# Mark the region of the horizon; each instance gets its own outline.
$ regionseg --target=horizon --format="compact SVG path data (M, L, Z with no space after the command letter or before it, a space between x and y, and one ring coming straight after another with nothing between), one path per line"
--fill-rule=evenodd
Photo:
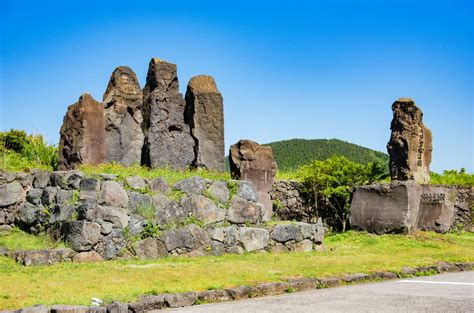
M112 72L118 66L127 65L135 72L143 89L149 60L158 57L177 65L181 93L185 93L187 83L192 76L205 74L213 76L224 99L226 156L230 145L244 138L263 144L292 139L336 139L385 153L390 134L391 104L400 97L411 97L423 112L424 124L433 131L433 158L430 169L435 172L462 168L474 173L473 129L474 77L473 3L468 1L402 1L352 0L279 3L243 1L237 5L210 1L204 2L182 1L178 3L139 1L73 1L66 3L51 0L42 2L6 0L1 3L0 106L0 132L12 128L43 135L50 144L59 143L59 130L68 106L76 102L82 93L88 92L100 102Z

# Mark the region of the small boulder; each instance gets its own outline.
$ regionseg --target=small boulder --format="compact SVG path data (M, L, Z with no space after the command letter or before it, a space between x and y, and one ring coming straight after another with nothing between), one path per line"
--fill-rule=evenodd
M82 252L75 254L72 260L74 261L72 262L98 262L103 261L103 258L97 252L93 251L89 251L87 252Z
M72 248L76 251L87 251L91 250L94 245L99 241L101 229L100 225L94 222L82 221L71 221L63 224L61 228L61 234L65 237L66 241L70 243Z
M188 178L180 181L173 185L174 189L190 194L203 194L204 192L207 188L208 182L204 179L198 176L195 176Z
M24 201L26 194L20 182L16 181L13 181L13 182L2 185L0 185L0 207L4 207L17 203Z
M148 238L141 240L134 243L134 248L137 256L142 259L157 259L168 255L167 250L164 244L159 240L155 238Z
M260 207L256 203L250 202L244 199L237 196L233 196L230 206L228 210L227 219L230 223L239 224L251 223L254 224L260 221Z
M243 227L240 230L240 240L244 247L245 251L250 252L264 249L268 244L270 238L269 233L266 229L261 228Z
M106 181L102 183L102 191L101 195L102 199L107 206L120 207L126 207L129 201L127 193L117 182L113 181Z

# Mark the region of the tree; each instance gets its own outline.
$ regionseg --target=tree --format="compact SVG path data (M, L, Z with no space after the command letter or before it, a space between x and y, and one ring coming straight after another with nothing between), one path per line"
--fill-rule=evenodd
M326 217L332 220L333 227L344 231L346 230L350 211L350 198L352 186L369 184L382 179L386 176L383 166L373 163L365 165L349 161L346 157L340 156L334 156L324 161L315 160L309 165L300 168L298 175L305 185L309 192L313 197L314 204L318 213L321 217Z

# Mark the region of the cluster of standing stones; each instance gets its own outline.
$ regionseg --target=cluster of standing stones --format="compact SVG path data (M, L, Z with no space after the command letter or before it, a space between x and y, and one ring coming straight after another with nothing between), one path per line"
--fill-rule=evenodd
M443 233L460 227L469 229L471 222L472 188L460 188L452 186L436 185L431 185L429 168L431 160L432 148L432 133L423 123L423 114L411 98L401 98L392 104L393 116L391 124L391 136L387 147L390 158L389 168L392 182L388 184L379 184L355 187L352 197L350 222L353 227L380 234L390 232L408 233L415 230L431 230Z
M117 67L112 74L101 103L97 102L88 93L83 94L76 103L69 106L60 131L59 166L61 170L71 170L82 164L96 165L101 163L116 162L127 166L139 164L155 167L168 167L176 169L183 169L191 166L220 171L224 171L224 132L223 99L212 77L204 75L195 76L189 81L185 97L179 91L176 65L153 57L149 64L145 88L141 89L136 75L129 67L123 66Z

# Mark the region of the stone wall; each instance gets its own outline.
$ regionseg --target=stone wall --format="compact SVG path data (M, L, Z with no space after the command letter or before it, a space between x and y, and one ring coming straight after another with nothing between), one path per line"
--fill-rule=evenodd
M37 171L31 173L0 173L0 228L7 229L15 225L34 234L46 232L56 239L64 239L73 251L59 251L43 253L47 255L54 254L55 259L111 259L121 257L157 258L168 255L196 255L251 252L256 251L306 251L322 249L324 230L320 220L315 223L292 222L280 224L268 223L269 219L261 204L257 202L257 193L251 183L244 181L210 181L197 176L181 180L170 186L162 177L149 180L138 177L118 178L114 175L104 174L89 178L79 171L60 171L55 172ZM17 253L14 257L24 260L26 255Z

